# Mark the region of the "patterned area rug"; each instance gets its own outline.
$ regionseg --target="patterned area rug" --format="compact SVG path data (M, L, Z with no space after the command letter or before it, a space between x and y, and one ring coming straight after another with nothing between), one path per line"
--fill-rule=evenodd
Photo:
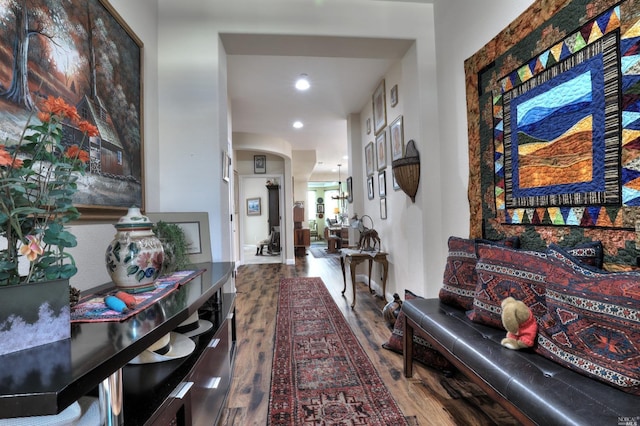
M269 410L269 425L409 425L406 420L320 278L287 278L281 280L280 285Z

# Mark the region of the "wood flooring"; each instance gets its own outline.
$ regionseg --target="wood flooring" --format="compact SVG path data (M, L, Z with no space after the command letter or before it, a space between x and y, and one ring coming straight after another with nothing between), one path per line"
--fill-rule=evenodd
M315 258L309 253L306 257L296 258L296 265L268 264L239 266L236 281L237 294L236 303L237 345L234 372L226 409L219 424L227 426L266 425L267 419L279 281L286 277L320 277L323 281L391 393L411 425L481 425L514 425L518 424L508 413L490 399L479 388L459 374L449 379L438 371L415 363L413 378L404 378L402 367L402 356L381 347L388 339L391 332L380 313L386 302L370 293L365 283L357 283L357 301L355 309L351 310L352 295L349 277L345 298L342 294L343 280L339 258Z

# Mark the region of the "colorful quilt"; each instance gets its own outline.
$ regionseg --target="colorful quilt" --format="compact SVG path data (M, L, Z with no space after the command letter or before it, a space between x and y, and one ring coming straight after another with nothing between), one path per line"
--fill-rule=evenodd
M105 296L114 295L120 290L113 288L84 297L71 309L71 322L115 322L123 321L138 313L175 291L182 285L205 272L204 268L203 270L192 270L178 271L166 276L160 277L155 281L156 289L146 292L131 295L136 299L136 307L121 313L113 310L106 306L104 302Z
M640 6L632 0L622 1L551 0L536 3L481 50L466 61L470 167L469 196L471 207L471 237L498 239L519 235L523 248L539 250L552 243L603 241L606 266L612 269L636 266L640 252L636 229L640 209Z

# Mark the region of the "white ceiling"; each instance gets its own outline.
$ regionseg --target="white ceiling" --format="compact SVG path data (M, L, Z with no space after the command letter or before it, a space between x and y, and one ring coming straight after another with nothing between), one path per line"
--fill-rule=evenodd
M371 102L371 95L389 68L405 54L414 40L273 35L221 34L221 38L227 54L228 88L231 106L233 132L260 134L283 139L289 142L294 150L316 150L316 162L309 180L337 180L337 164L342 164L341 171L343 177L348 176L347 143L347 115L361 111L367 102ZM308 75L312 87L304 92L298 92L294 87L295 79L303 73ZM303 121L305 127L296 131L291 124L297 120Z

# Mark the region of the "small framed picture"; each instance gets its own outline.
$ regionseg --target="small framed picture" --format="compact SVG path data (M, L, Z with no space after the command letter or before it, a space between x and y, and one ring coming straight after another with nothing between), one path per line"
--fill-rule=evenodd
M348 177L346 182L347 186L347 201L350 203L354 202L353 201L353 182L352 177Z
M399 185L395 176L395 172L392 172L392 176L393 186L394 191L399 191L401 189Z
M323 214L324 212L324 204L317 204L317 213L319 214Z
M369 176L367 179L367 187L368 199L370 200L374 199L374 187L373 176Z
M230 178L229 173L231 160L229 157L228 153L225 149L222 154L222 177L223 181L228 182L230 181Z
M386 171L382 171L378 173L379 192L379 196L381 197L385 197L386 195Z
M386 198L381 198L380 201L380 218L386 220L387 218L387 211Z
M367 118L366 123L366 133L369 134L371 133L371 118Z
M372 102L374 125L374 134L378 134L385 128L386 124L386 103L385 80L383 79L379 84L375 90L372 96Z
M367 176L373 175L374 171L375 163L374 165L375 160L374 153L374 146L373 142L370 142L366 145L365 150L365 154L366 172Z
M393 121L389 127L390 135L390 140L392 157L392 161L398 159L403 158L404 154L404 146L403 123L403 117L399 116Z
M254 173L257 174L265 174L266 172L266 155L254 155Z
M248 198L246 201L247 215L250 216L256 216L261 215L261 200L260 196L255 198Z
M391 107L395 107L397 105L398 101L398 88L397 84L391 88L390 95L390 101Z
M376 138L376 146L377 168L379 171L387 167L387 155L386 132L382 131Z

